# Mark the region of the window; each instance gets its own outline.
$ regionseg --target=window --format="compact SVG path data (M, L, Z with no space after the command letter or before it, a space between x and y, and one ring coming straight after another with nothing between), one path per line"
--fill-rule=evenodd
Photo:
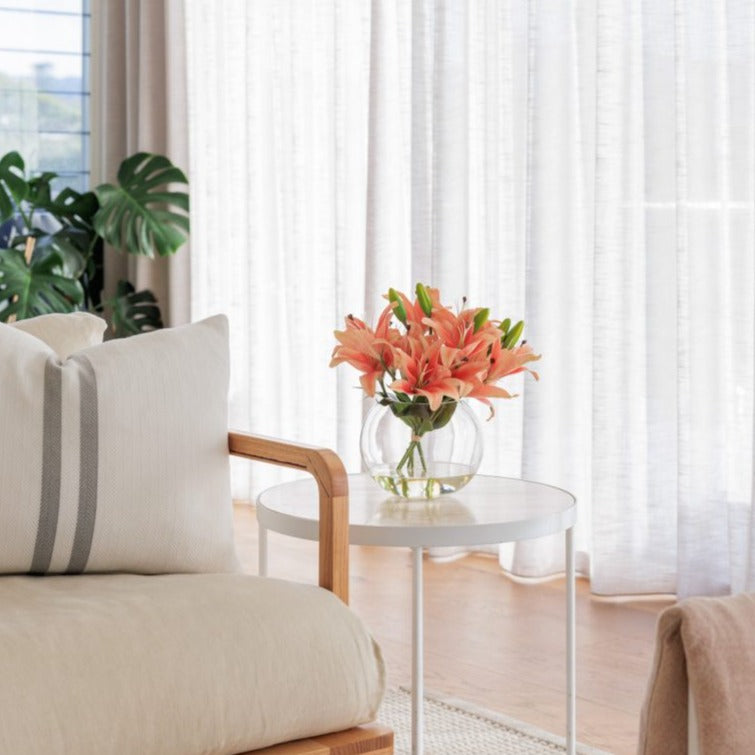
M61 175L61 185L69 185L82 191L89 186L89 44L90 0L18 0L14 2L0 0L0 155L12 150L20 152L29 171L53 171Z

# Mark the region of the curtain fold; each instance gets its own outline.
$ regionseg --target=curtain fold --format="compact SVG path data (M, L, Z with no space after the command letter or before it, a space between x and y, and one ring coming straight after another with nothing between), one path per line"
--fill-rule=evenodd
M334 447L352 472L359 469L358 440L364 404L355 373L327 368L334 331L350 312L374 321L388 286L409 290L417 280L440 287L444 302L489 306L496 317L525 318L527 339L542 356L539 383L511 380L517 400L497 403L495 419L484 424L485 455L481 472L534 479L571 490L579 498L578 565L598 594L715 594L754 588L753 475L755 352L755 127L755 13L751 2L617 0L553 3L478 0L381 0L254 3L226 0L221 14L207 0L185 0L192 199L192 315L198 317L220 310L231 315L233 360L232 415L237 426ZM562 570L562 544L549 539L500 548L500 564L512 574L536 579ZM235 477L238 495L248 496L280 478L274 470L246 471Z
M183 0L91 0L92 53L91 74L92 185L115 181L118 167L124 158L139 151L155 152L166 156L187 174L189 170L188 130L187 125L186 37ZM151 260L118 253L108 248L105 259L105 297L112 296L120 279L130 279L137 289L150 288L157 297L166 325L177 325L190 321L190 251L187 243L173 257Z

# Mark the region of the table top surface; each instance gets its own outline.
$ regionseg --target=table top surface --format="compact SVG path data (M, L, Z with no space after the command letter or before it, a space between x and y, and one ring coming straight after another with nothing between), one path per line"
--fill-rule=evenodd
M429 500L408 500L390 496L368 474L349 475L349 539L351 544L418 547L480 545L516 541L562 532L572 527L576 520L576 499L569 492L546 484L496 476L477 475L461 491ZM261 527L303 539L318 540L318 493L315 481L311 478L274 486L260 494L257 500L257 517Z

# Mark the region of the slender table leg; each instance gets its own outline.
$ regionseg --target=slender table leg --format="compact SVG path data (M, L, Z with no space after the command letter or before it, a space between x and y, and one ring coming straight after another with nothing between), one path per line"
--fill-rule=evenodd
M258 522L258 572L259 576L267 576L268 564L268 535L267 528Z
M422 755L424 750L423 743L423 699L424 695L423 672L423 580L422 565L423 547L412 547L413 577L412 653L413 662L412 673L412 755Z
M575 755L576 751L576 679L575 658L576 654L575 631L575 563L573 528L568 528L565 533L566 543L566 577L567 587L566 591L567 609L567 743L567 755Z

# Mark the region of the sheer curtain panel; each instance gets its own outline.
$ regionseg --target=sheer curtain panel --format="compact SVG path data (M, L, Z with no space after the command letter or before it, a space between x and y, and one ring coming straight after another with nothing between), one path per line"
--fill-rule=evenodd
M374 320L389 286L409 290L417 280L440 287L445 302L469 302L527 322L526 337L542 355L539 383L513 382L519 399L498 403L496 419L484 424L486 449L481 472L535 479L569 489L579 498L578 564L597 594L722 593L754 587L752 482L755 307L753 97L755 90L755 19L752 2L594 0L556 3L470 0L340 0L262 2L185 0L192 200L192 312L195 317L223 310L231 317L233 362L232 414L235 425L334 447L353 471L359 470L358 437L364 408L355 373L328 369L333 333L349 312ZM513 574L534 579L559 572L563 560L557 541L536 541L500 550L501 565ZM237 476L237 491L247 498L276 478Z

